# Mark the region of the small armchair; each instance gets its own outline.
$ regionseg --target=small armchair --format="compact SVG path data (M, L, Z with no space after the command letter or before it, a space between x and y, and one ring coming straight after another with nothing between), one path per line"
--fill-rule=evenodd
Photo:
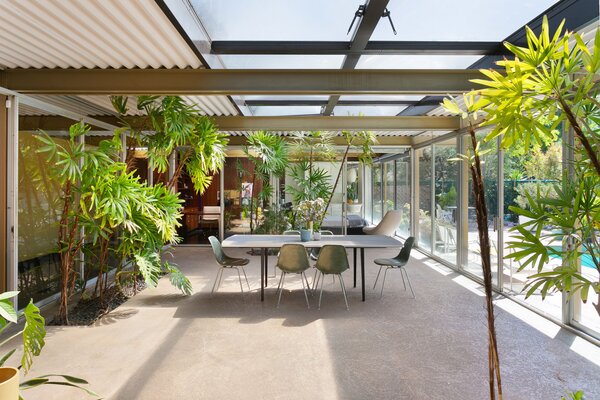
M385 215L378 225L374 226L364 227L363 229L363 233L371 235L381 235L392 236L400 225L401 220L402 212L401 210L389 210Z

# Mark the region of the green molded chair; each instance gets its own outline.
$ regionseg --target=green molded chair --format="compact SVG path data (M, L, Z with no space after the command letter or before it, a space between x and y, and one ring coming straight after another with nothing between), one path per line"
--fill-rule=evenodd
M248 259L231 257L225 254L219 240L214 236L209 236L209 240L215 256L216 260L220 267L211 292L214 293L220 285L222 278L223 272L226 268L235 269L237 270L238 274L241 291L244 292L241 278L240 269L243 273L249 290L250 288L244 266L248 264L250 260Z
M311 260L316 261L318 258L321 248L310 248L309 253ZM315 270L312 282L313 282L313 290L316 290L316 284L318 284L318 272L319 272L315 267ZM331 231L327 230L321 230L321 235L329 236L333 236L335 234Z
M279 307L286 274L300 274L305 297L308 309L310 306L307 292L308 282L305 272L310 266L310 262L305 247L300 244L284 244L281 248L278 257L277 266L282 272L278 288L278 298L277 307Z
M381 293L380 296L382 296L385 283L386 275L389 269L400 269L404 287L406 291L406 282L407 281L413 297L416 298L409 278L405 266L409 260L411 251L414 243L414 237L408 237L406 240L400 252L396 257L388 259L380 258L374 260L375 264L379 265L380 267L373 289L374 290L383 267L386 267L382 283ZM404 274L407 277L405 282Z
M325 275L338 275L345 301L347 310L349 310L345 287L341 274L346 270L349 269L349 264L345 247L338 245L324 245L321 249L315 266L320 273L321 286L318 307L319 310L320 308L323 290L323 284Z

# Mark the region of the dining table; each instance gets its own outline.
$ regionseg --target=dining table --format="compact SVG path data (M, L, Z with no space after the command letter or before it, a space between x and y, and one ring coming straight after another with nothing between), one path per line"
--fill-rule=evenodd
M357 251L360 250L360 268L362 297L362 301L365 301L365 249L401 248L403 244L398 238L382 235L333 235L321 236L320 240L301 241L300 235L278 235L256 234L235 234L223 240L222 245L225 248L237 248L260 249L261 263L261 288L260 293L261 301L264 301L264 290L268 283L268 253L269 249L278 249L287 244L300 244L309 249L320 248L326 245L341 245L348 249L353 249L354 283L355 288L357 285Z

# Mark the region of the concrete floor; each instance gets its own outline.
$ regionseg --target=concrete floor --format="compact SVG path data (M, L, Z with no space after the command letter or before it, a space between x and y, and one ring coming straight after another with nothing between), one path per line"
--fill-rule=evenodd
M236 274L228 274L220 291L212 297L210 291L217 269L209 248L188 248L175 249L175 260L190 277L194 286L194 296L183 297L163 278L157 289L147 289L91 327L49 327L46 347L34 364L31 376L50 372L72 374L90 380L92 389L110 399L403 399L488 399L486 330L482 296L477 284L415 253L408 269L417 297L413 300L403 289L400 275L396 270L389 273L383 298L369 289L366 303L360 302L360 289L351 289L351 270L344 274L349 293L350 311L346 311L338 284L328 278L321 311L316 310L316 297L311 299L313 307L307 311L301 290L284 292L281 308L275 309L275 279L270 280L265 303L259 302L259 257L253 257L247 269L253 293L241 296ZM587 399L600 399L600 349L578 337L506 299L498 299L497 325L505 399L560 399L565 390L584 389ZM60 387L44 387L26 392L26 399L87 399L83 393ZM367 269L367 282L372 286L377 269L370 263ZM367 260L394 253L377 250L366 254ZM291 278L287 287L301 289L300 280ZM240 250L231 255L244 255Z

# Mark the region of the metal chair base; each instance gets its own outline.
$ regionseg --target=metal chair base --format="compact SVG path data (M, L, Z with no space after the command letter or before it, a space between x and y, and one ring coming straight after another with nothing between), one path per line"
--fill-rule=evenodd
M347 311L348 309L349 311L349 307L347 299L347 295L344 282L342 277L341 274L331 274L333 275L337 275L339 278L340 283L344 298ZM322 297L323 289L324 275L322 271L317 279L317 285L320 279L321 285L319 299L318 305L318 309L320 310Z
M399 269L402 277L404 289L406 292L406 283L407 281L413 298L414 300L416 297L414 292L407 272L404 266L400 267L388 266L381 265L376 278L373 288L375 290L382 268L387 267L384 273L380 295L382 298L385 282L386 276L389 269ZM404 279L406 275L406 280Z
M222 280L224 269L236 269L238 274L239 281L242 294L244 293L240 271L240 267L244 275L245 280L249 291L251 290L244 267L228 266L220 266L219 270L215 279L211 293L212 295L216 290L217 292Z
M301 278L301 280L305 297L307 308L310 309L310 304L309 302L307 288L310 289L310 287L306 276L304 272L300 272ZM289 273L282 271L277 291L278 297L277 308L279 308L280 303L283 290L284 280L285 282L285 276ZM306 280L306 285L305 283Z

